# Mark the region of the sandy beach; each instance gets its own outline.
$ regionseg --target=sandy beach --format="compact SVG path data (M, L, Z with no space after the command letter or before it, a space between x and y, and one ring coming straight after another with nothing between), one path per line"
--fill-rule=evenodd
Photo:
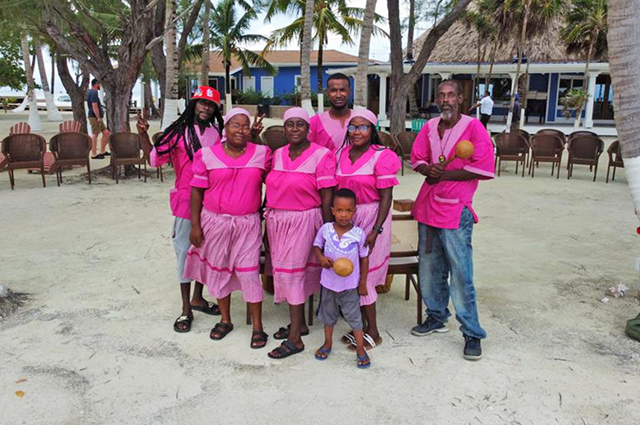
M484 359L474 363L462 358L463 339L453 316L449 322L450 332L418 338L409 333L416 320L416 293L404 301L404 277L397 276L390 292L379 297L378 318L384 343L370 352L372 368L358 371L354 355L336 340L331 358L324 362L315 361L313 353L323 340L322 326L315 322L305 340L306 352L281 361L270 360L266 353L279 344L270 337L266 350L249 349L251 327L244 324L245 307L239 294L233 296L232 313L236 329L220 343L209 340L209 332L218 318L196 312L191 333L178 334L171 328L182 306L175 278L175 259L171 241L172 220L167 195L173 184L173 170L165 170L164 184L151 173L147 183L132 177L118 183L101 175L89 186L80 168L65 172L64 184L57 188L54 175L47 176L47 188L42 187L40 175L16 171L16 190L11 191L6 171L0 174L0 284L30 295L28 303L0 324L0 424L227 424L301 423L314 424L501 424L632 425L640 423L640 344L624 336L625 321L638 314L638 272L634 269L640 238L624 171L618 170L615 181L605 184L607 154L601 156L596 183L587 166L575 166L573 178L567 181L564 165L558 180L550 175L551 165L541 164L534 179L515 175L513 162L494 180L481 183L473 204L481 220L474 229L474 269L481 323L490 335L483 343ZM273 297L267 294L264 305L264 328L270 335L288 322L287 306L273 304ZM415 198L423 178L406 168L393 197ZM602 303L606 289L621 282L631 288L627 296ZM10 125L28 116L0 113L0 135L6 136ZM56 133L57 125L43 121L45 139ZM107 160L91 162L94 169L109 165ZM347 324L341 321L335 333L347 331Z

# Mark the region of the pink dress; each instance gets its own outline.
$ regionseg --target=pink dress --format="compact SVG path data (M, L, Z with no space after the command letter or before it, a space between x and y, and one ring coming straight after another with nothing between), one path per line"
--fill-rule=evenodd
M422 129L415 140L411 155L412 166L415 170L420 164L438 164L440 154L448 158L455 154L455 145L462 140L467 140L472 142L474 146L474 153L470 158L465 160L456 158L447 166L446 170L466 170L488 179L494 178L494 148L488 133L480 121L467 115L462 115L461 119L452 129L446 130L441 140L438 131L439 117L430 120ZM434 227L445 229L458 229L463 208L467 207L473 215L475 223L479 220L472 207L472 199L478 185L478 179L464 181L443 181L433 185L423 184L414 205L412 213L417 221Z
M401 165L397 155L389 149L376 146L371 146L353 165L348 155L353 146L349 146L340 152L336 174L338 182L338 188L347 188L355 191L357 203L357 210L354 219L354 224L363 229L366 235L370 234L377 219L379 207L379 189L389 188L400 184L395 176ZM391 247L391 212L389 212L383 224L383 233L378 236L374 247L369 256L369 268L367 282L368 295L360 298L360 305L370 305L376 302L377 294L375 287L385 284Z
M206 285L211 295L217 298L223 298L236 290L242 291L244 300L251 303L262 302L263 294L259 273L262 232L260 219L258 211L261 203L263 178L270 168L271 159L270 150L265 146L248 143L244 155L234 159L226 154L222 144L200 150L194 158L192 186L206 189L201 217L201 225L205 240L200 248L190 247L185 267L185 277L202 282Z
M193 177L192 163L184 146L184 141L183 139L178 142L173 150L168 154L158 155L156 148L153 148L150 155L150 166L157 167L171 162L175 171L175 186L170 191L170 205L173 216L185 219L190 220L190 207L191 181ZM195 129L200 141L202 148L212 146L220 142L220 135L216 127L209 127L205 129L204 133L200 133L200 128L196 124ZM187 133L184 137L188 137Z
M334 152L343 145L347 131L347 127L351 117L346 118L343 126L340 120L332 119L328 110L324 113L316 115L311 118L309 133L308 137L309 141L320 145Z
M291 305L301 305L310 295L319 291L321 268L314 254L312 246L316 233L323 223L321 204L320 190L338 185L335 176L336 160L332 152L325 148L312 143L299 157L292 161L289 155L289 144L277 150L273 156L273 167L266 179L266 189L267 209L265 213L271 260L274 279L274 299L276 303L286 301Z

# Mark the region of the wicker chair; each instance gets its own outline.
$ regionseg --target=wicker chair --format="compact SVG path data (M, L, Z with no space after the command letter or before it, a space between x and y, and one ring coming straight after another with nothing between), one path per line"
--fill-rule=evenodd
M573 139L577 137L589 136L596 137L600 137L595 133L590 131L582 130L578 130L580 131L575 131L570 134L567 139L567 142L570 143L572 139Z
M390 149L396 153L400 158L401 162L402 161L401 150L396 142L392 136L388 133L379 130L378 134L380 138L381 143L386 147Z
M261 137L263 141L263 144L267 145L272 151L274 151L281 147L285 146L288 143L283 130L273 129L267 129L262 133Z
M141 166L144 165L145 171L145 183L147 179L146 172L146 165L147 161L141 149L141 143L138 134L132 133L111 133L109 137L108 142L111 153L111 164L113 171L113 177L119 184L118 173L118 167L121 165L138 165L138 177L141 178Z
M557 137L561 140L563 144L566 144L567 140L565 133L559 130L553 129L541 129L535 134L538 135L552 135Z
M422 299L418 279L418 224L411 215L395 214L392 217L392 239L391 252L389 262L388 274L397 275L405 275L405 300L409 301L412 284L417 294L417 309L416 316L417 324L422 323Z
M163 172L162 165L160 165L160 166L156 168L156 175L163 183ZM162 136L163 132L157 132L159 133L155 133L152 137L152 141L154 145L158 142L159 138ZM146 159L150 166L151 166L150 161L150 157L145 156Z
M43 187L47 187L44 172L44 161L43 159L46 148L46 140L41 136L34 134L14 134L6 137L2 142L2 153L5 157L12 191L15 186L14 170L21 169L37 168L41 171Z
M417 136L417 133L405 130L395 135L395 139L396 143L399 148L399 155L402 161L402 175L404 175L404 161L411 161L411 153L413 145Z
M604 143L599 137L588 135L578 135L572 138L571 138L568 144L568 162L569 168L567 178L570 179L572 175L574 164L590 165L590 169L593 168L594 174L593 181L596 181L598 162L600 156L604 150Z
M89 155L91 148L91 139L87 134L78 132L63 132L52 137L49 146L52 153L55 159L55 168L57 184L60 186L62 182L62 169L65 167L70 167L74 165L87 166L88 181L91 185L91 173Z
M500 166L502 161L516 161L516 175L518 172L518 165L522 162L522 177L524 177L525 166L529 152L529 145L527 140L521 133L503 133L496 135L495 140L496 150L495 167L498 172L498 176L500 176Z
M270 130L275 130L284 132L284 126L282 125L271 125L265 129L265 131Z
M533 179L535 172L535 164L542 162L552 163L551 175L553 175L555 166L557 163L557 177L559 180L559 172L564 146L562 140L558 137L554 135L541 134L537 134L532 137L532 154L529 169L530 173Z
M607 172L606 183L608 183L609 179L610 168L613 167L612 181L615 180L615 176L616 168L619 167L624 168L624 164L621 153L620 143L616 140L611 144L607 150L608 155L609 159L608 163Z

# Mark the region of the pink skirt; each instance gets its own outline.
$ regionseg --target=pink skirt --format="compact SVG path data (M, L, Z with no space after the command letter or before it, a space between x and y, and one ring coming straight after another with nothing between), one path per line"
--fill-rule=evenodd
M391 249L392 236L391 227L392 220L390 211L383 224L383 232L377 237L375 245L369 256L369 268L367 280L367 289L368 295L360 297L360 306L371 305L377 301L377 297L376 286L385 285ZM358 227L362 228L367 236L370 234L376 221L379 207L379 203L357 204L357 210L354 218L354 222Z
M319 291L321 268L314 253L313 244L318 229L322 226L323 222L320 208L303 211L291 211L268 208L265 213L267 231L268 235L271 265L274 279L274 302L279 303L285 301L292 305L303 305L309 296Z
M237 290L241 290L245 302L254 303L263 301L263 292L259 274L261 242L261 227L260 218L258 213L241 216L234 216L218 214L203 208L201 216L201 224L205 240L200 248L196 248L192 245L187 254L184 273L185 278L199 281L206 285L210 294L216 298L223 298Z

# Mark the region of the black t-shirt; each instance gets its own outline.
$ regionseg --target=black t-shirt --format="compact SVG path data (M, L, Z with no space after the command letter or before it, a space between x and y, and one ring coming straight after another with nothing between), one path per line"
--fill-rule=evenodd
M103 109L100 100L98 91L93 89L89 89L87 98L88 112L88 117L96 117L92 105L93 103L97 103L99 108L100 118L103 118Z

